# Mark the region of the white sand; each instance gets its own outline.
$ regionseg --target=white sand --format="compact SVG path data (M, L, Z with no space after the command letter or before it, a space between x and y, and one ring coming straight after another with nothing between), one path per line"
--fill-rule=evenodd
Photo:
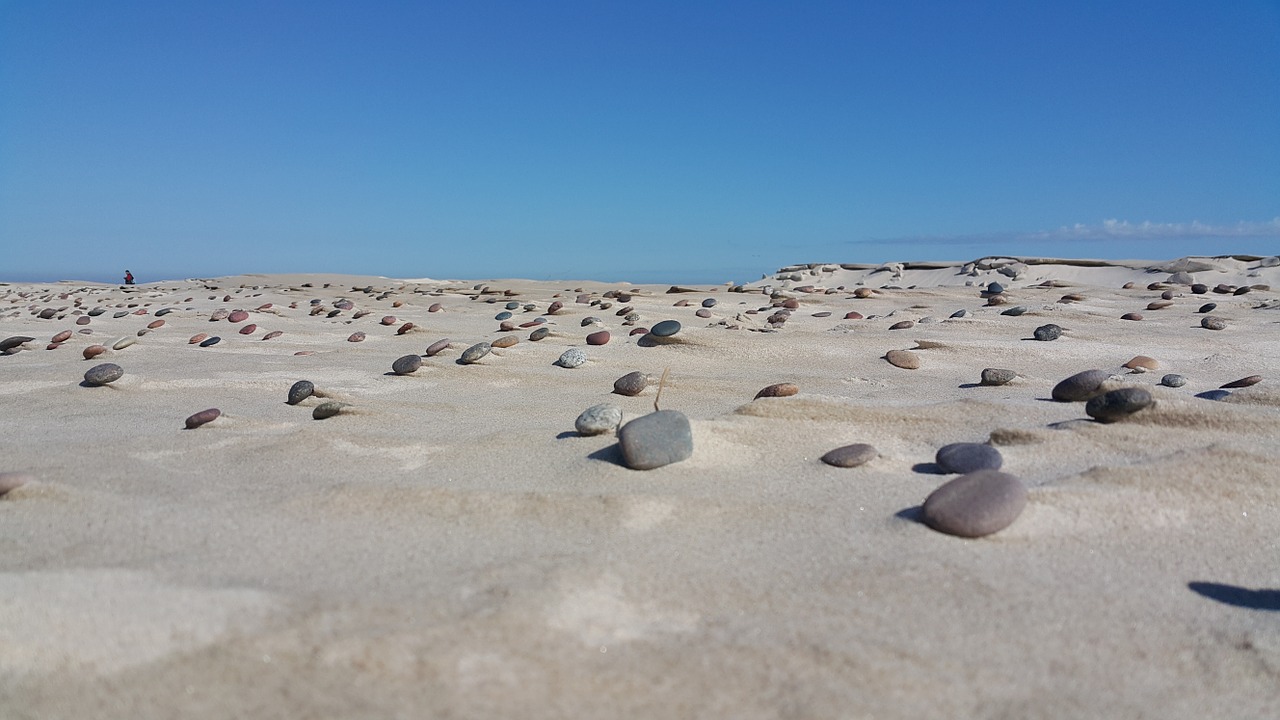
M0 472L28 472L36 479L0 498L0 716L8 718L446 717L1023 718L1263 718L1280 716L1280 303L1277 291L1196 295L1179 285L1171 308L1147 310L1170 266L1138 262L1028 265L1020 278L940 263L895 268L818 266L790 269L737 293L706 285L687 295L641 285L631 302L645 326L669 317L685 324L675 344L641 347L614 312L573 302L577 293L633 287L585 282L484 281L538 312L514 311L518 323L536 318L558 293L565 306L547 339L497 351L471 367L455 363L467 345L501 336L495 316L509 298L472 292L473 282L337 276L247 276L122 287L75 283L0 285L0 337L32 335L24 350L0 358ZM992 441L1031 490L1029 506L1010 528L976 541L942 535L916 521L918 505L948 477L927 472L941 444ZM611 394L613 380L635 369L657 376L670 369L660 406L685 412L693 423L694 457L643 473L622 467L614 436L577 437L573 421L586 406L612 401L631 419L653 410L655 387L634 398ZM1092 367L1153 391L1157 405L1115 425L1088 421L1081 404L1047 400L1057 380ZM1211 258L1196 282L1280 287L1280 270L1252 259ZM614 337L577 370L551 365L567 347L584 345L583 317L598 315ZM303 378L352 408L324 422L310 417L320 399L285 405L289 385ZM881 457L862 468L836 469L817 461L826 450L854 442L872 443ZM391 362L448 336L454 345L411 376L390 376ZM787 291L802 303L778 332L765 332L769 301L761 286ZM165 306L164 326L90 362L80 356L87 345L135 335ZM81 387L83 372L100 361L121 364L126 376L106 388ZM310 299L350 298L367 317L308 315ZM1193 395L1255 373L1265 379L1219 403ZM253 336L207 318L216 308L249 310ZM983 367L1013 368L1021 377L1001 388L975 385ZM921 369L899 370L881 359L886 350L917 348ZM977 291L992 279L1006 284L1011 303L988 308ZM1215 301L1227 330L1202 330L1196 307ZM1131 375L1120 366L1139 353L1159 360L1158 371ZM224 415L195 431L182 428L186 416L216 406ZM751 401L761 387L796 382L799 395ZM1035 327L1052 321L1065 330L1056 342L1029 341ZM103 306L83 336L72 313ZM224 340L203 350L186 341L200 331ZM1157 386L1164 372L1188 377L1182 389ZM857 285L900 287L853 300ZM693 315L705 297L717 298L710 320ZM73 338L54 351L44 345L64 328ZM897 320L939 319L891 332ZM1018 318L999 314L1014 304L1030 310Z

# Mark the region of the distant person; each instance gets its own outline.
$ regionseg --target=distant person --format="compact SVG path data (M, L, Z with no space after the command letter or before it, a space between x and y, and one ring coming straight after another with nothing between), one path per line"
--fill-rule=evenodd
M124 277L124 281L126 285L131 285L135 284L134 277L130 271L126 270Z

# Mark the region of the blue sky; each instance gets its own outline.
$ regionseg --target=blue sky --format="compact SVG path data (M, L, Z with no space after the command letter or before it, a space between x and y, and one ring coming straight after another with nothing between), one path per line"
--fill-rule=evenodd
M342 272L407 277L579 279L688 282L748 281L788 263L977 258L986 253L1156 259L1191 254L1280 252L1280 4L1274 0L1207 2L485 2L84 2L0 0L0 279L116 279L128 266L141 281L250 272Z

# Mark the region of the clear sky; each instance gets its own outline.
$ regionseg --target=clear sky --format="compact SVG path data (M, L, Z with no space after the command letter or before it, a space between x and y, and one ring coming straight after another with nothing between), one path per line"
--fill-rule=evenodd
M253 272L344 272L399 277L581 279L688 282L748 281L789 263L975 258L992 253L1141 259L1224 253L1280 254L1280 0L1048 2L864 0L841 2L582 1L323 2L0 0L0 280L117 279L127 267L142 281Z

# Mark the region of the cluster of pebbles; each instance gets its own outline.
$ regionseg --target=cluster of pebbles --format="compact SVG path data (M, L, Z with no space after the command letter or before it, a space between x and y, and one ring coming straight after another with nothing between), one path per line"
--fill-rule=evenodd
M515 298L519 293L478 284L467 290L399 286L392 288L356 287L334 299L314 298L277 306L267 302L251 310L219 306L207 314L207 321L234 327L226 336L236 342L275 340L284 331L263 326L280 317L314 318L316 323L349 324L375 313L356 306L359 295L389 304L401 314L413 314L412 295L464 296L469 302L502 306L492 315L498 336L459 345L446 338L390 361L390 376L413 376L451 347L465 347L453 363L462 367L484 365L520 343L524 331L532 344L570 337L571 347L547 351L553 365L568 371L587 366L603 346L633 343L644 348L683 343L681 321L664 317L648 325L635 300L655 300L639 291L582 292L535 301ZM1028 501L1025 484L1002 468L1003 459L995 446L979 443L955 443L938 448L933 463L940 473L957 475L925 497L919 517L932 529L962 537L979 537L1000 531L1015 521ZM83 289L77 292L7 293L0 298L21 309L4 317L11 319L24 311L38 322L72 321L78 329L58 329L43 346L50 351L95 334L95 320L111 312L111 320L150 315L154 317L135 333L106 342L86 341L81 353L86 361L126 350L151 333L164 333L171 325L161 317L178 311L183 317L202 316L193 297L161 306L136 290L96 305L87 302L95 293ZM686 460L695 453L690 418L677 410L660 410L655 399L654 411L624 422L624 410L615 403L598 403L583 410L573 424L580 436L615 434L623 465L636 470L650 470ZM744 297L734 308L714 297L676 300L669 312L709 321L707 328L782 333L812 295L840 295L852 302L879 301L900 288L893 286L824 289L813 285L777 287L767 284L757 290L767 300L754 304L746 300L754 290L738 285L727 289ZM1155 405L1152 391L1137 385L1115 387L1121 379L1107 370L1091 369L1067 377L1052 388L1053 401L1084 404L1082 412L1100 424L1120 422ZM975 289L984 307L958 309L943 320L918 313L911 320L850 309L841 319L897 332L937 322L965 321L980 313L1015 318L1034 311L1034 304L1013 304L1012 291L999 281ZM1176 313L1184 296L1211 293L1234 296L1270 289L1264 286L1203 286L1184 271L1145 288L1161 295L1120 318L1143 322L1143 313ZM349 343L362 343L373 335L410 336L426 331L431 314L450 310L441 302L431 302L424 316L408 321L388 312L345 337ZM299 380L288 389L285 403L295 407L314 397L312 417L318 421L345 414L353 405L327 397L308 380ZM882 456L872 444L856 443L834 448L820 458L827 466L848 469L870 465ZM125 368L114 362L102 362L83 372L83 387L108 387L125 377ZM616 378L612 390L615 395L634 398L653 385L653 377L635 370ZM918 370L926 365L921 348L888 348L882 358L897 369ZM1199 328L1219 332L1231 330L1215 302L1196 307ZM761 388L752 401L783 402L801 392L797 383L781 382ZM1071 341L1070 326L1040 323L1026 339L1040 342ZM1021 377L1017 370L991 367L982 370L977 386L1009 386ZM0 353L12 355L42 344L32 335L12 335L0 341ZM1263 381L1253 374L1196 396L1222 400L1233 390ZM185 418L185 428L197 429L224 417L219 408L207 408ZM224 341L216 331L193 334L184 345L211 349ZM1123 366L1135 374L1157 370L1159 362L1140 354ZM0 495L25 481L26 475L0 473ZM1183 375L1168 373L1159 380L1162 386L1179 389L1189 382ZM563 321L580 309L588 313L571 334ZM1060 305L1087 302L1083 293L1067 293L1057 300ZM224 292L221 304L244 304L245 297ZM219 289L210 283L208 301L217 302ZM679 295L698 291L673 286L667 293ZM833 314L824 309L809 315L820 320ZM1043 282L1036 290L1050 290L1057 285ZM310 292L309 282L290 291ZM793 281L794 272L778 280Z

